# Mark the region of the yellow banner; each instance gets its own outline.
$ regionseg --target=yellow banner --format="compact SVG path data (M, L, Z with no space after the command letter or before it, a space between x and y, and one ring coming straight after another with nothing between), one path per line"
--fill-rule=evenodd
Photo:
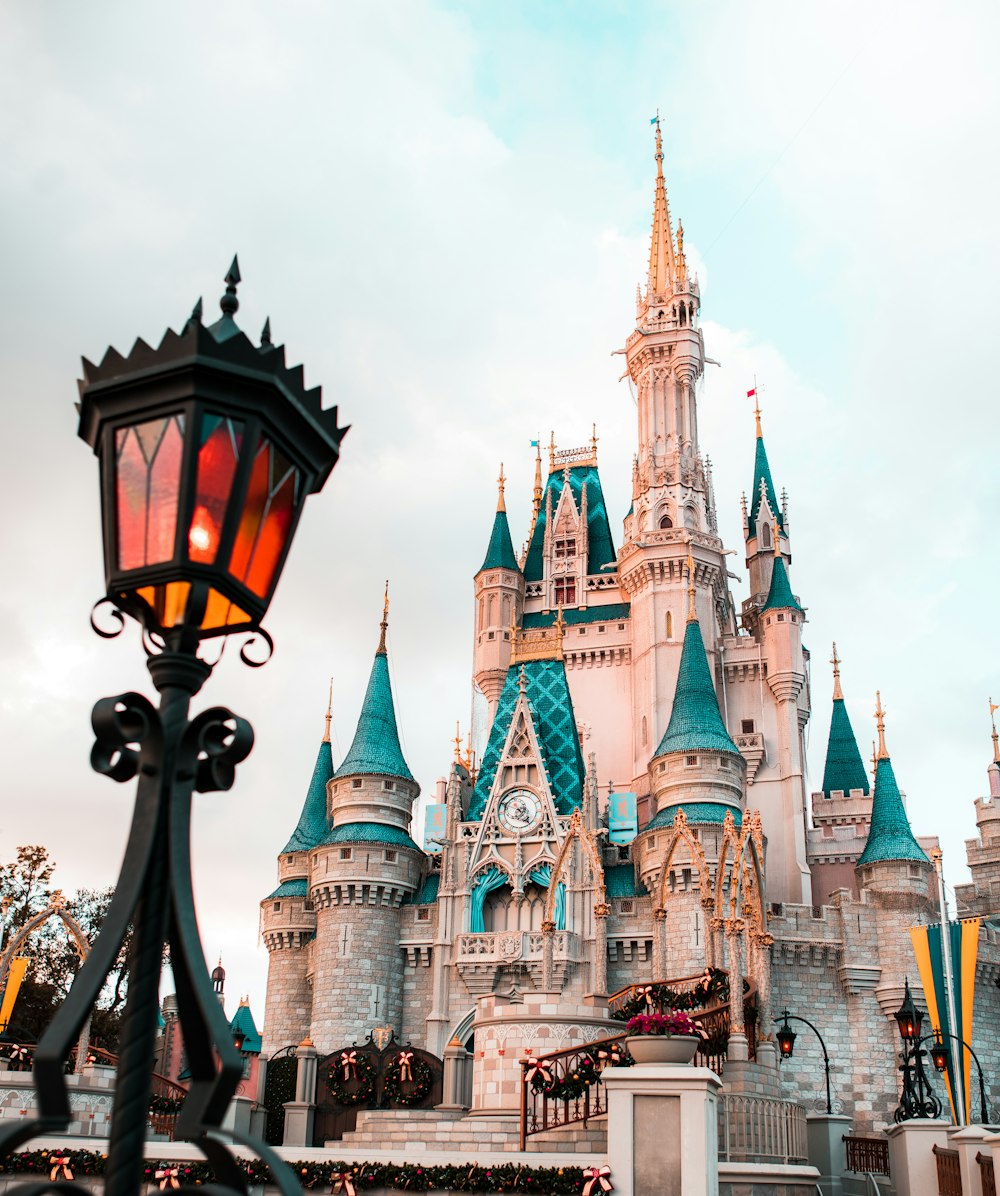
M12 960L0 1010L0 1033L5 1032L11 1016L17 996L29 962L27 958L17 957Z

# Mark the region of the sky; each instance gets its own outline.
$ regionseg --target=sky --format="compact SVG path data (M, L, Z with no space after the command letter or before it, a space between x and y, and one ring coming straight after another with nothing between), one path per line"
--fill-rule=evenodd
M89 631L89 611L103 591L96 461L76 434L78 360L180 327L200 294L212 313L234 251L243 271L238 322L253 336L265 322L351 427L326 490L310 500L266 624L277 646L267 667L248 672L229 651L197 702L228 705L253 723L258 742L229 793L195 796L194 882L207 957L225 962L230 1005L247 993L260 1022L267 965L257 918L307 788L333 677L335 760L348 749L377 640L384 579L391 579L390 663L405 757L427 796L449 765L456 719L467 729L471 710L472 580L489 540L501 459L515 544L527 535L535 439L582 445L596 422L603 484L619 545L636 435L636 412L618 356L633 322L635 285L644 278L655 169L650 118L661 112L672 214L683 219L688 260L700 276L708 367L699 400L701 448L712 457L722 537L736 551L736 602L746 598L738 500L752 482L753 414L744 392L758 379L771 472L789 495L793 587L807 609L814 712L809 731L810 789L820 786L831 696L830 641L837 640L847 705L866 758L877 688L887 711L887 741L916 833L940 835L950 885L964 881L965 847L992 754L987 697L1000 698L995 381L999 80L994 63L1000 12L992 3L755 3L320 3L7 3L0 55L0 356L4 383L0 619L0 856L10 859L19 843L45 843L64 890L114 883L130 818L133 792L89 771L90 707L102 696L151 687L136 629L106 643Z

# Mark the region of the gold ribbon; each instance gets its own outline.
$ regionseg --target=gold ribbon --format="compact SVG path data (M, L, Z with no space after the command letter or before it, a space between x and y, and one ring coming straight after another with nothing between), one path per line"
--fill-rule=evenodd
M336 1194L340 1193L344 1196L356 1196L356 1190L352 1180L352 1173L346 1171L333 1175L332 1182L331 1193Z
M412 1066L414 1055L414 1051L400 1051L397 1057L400 1070L400 1080L409 1082L413 1081Z
M177 1189L181 1186L178 1179L179 1170L177 1167L160 1169L155 1171L155 1178L160 1180L159 1186L160 1190L165 1190L168 1188Z
M652 986L648 985L637 990L637 995L645 998L647 1009L652 1010L654 1006Z
M63 1178L69 1180L73 1180L74 1176L70 1168L70 1156L64 1156L52 1155L49 1160L51 1169L50 1172L50 1182L54 1181L59 1178Z
M342 1051L340 1058L340 1063L343 1068L343 1079L345 1082L351 1078L357 1078L357 1052L353 1050L351 1051Z
M584 1169L583 1178L587 1181L583 1189L582 1196L590 1196L594 1193L605 1193L613 1191L613 1186L610 1180L610 1166L605 1165L600 1167L592 1167Z

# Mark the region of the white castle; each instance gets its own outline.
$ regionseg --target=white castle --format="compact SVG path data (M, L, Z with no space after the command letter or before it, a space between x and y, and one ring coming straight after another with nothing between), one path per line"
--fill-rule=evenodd
M263 1055L309 1040L324 1057L383 1027L437 1057L460 1053L471 1075L463 1094L450 1093L454 1114L505 1117L518 1111L522 1059L609 1035L608 994L725 967L733 993L745 977L754 996L755 1024L747 1025L742 1001L732 1003L725 1086L804 1100L817 1094L816 1051L777 1068L774 1015L784 1007L805 1013L824 1033L840 1103L862 1129L887 1120L898 1098L896 1012L907 977L919 993L908 927L938 920L933 840L912 834L886 745L880 705L874 787L870 784L843 701L836 650L828 752L821 790L807 789L804 733L812 707L804 608L792 589L789 508L777 495L757 414L756 453L742 524L750 597L738 608L729 587L710 469L699 442L696 388L705 366L698 280L687 272L681 223L672 227L657 123L655 197L648 275L623 352L639 405L631 500L617 552L599 475L596 446L549 452L546 478L539 452L528 548L517 556L501 494L484 562L476 574L473 678L488 707L489 733L479 765L458 751L434 798L442 817L441 839L422 850L410 826L420 788L401 752L386 661L385 620L353 744L335 768L327 728L298 824L278 857L279 885L260 905L269 958ZM988 797L975 803L980 838L967 847L973 882L959 891L963 914L1000 908L1000 773L995 738ZM1000 1072L1000 949L995 932L981 930L974 1044L989 1076Z

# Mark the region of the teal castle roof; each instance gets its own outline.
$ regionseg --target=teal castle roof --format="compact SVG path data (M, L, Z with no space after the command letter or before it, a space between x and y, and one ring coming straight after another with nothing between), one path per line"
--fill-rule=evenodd
M281 854L312 850L321 840L327 831L326 805L326 786L334 775L330 740L326 739L321 744L300 816L297 824Z
M520 670L524 672L527 698L532 714L544 765L557 810L561 814L568 814L581 805L584 774L584 764L576 727L576 721L563 662L559 660L534 660L512 665L508 670L467 817L471 822L482 818L518 700Z
M582 610L575 607L562 608L562 620L567 626L588 624L608 623L630 619L630 603L610 603L605 605L589 606ZM522 625L523 629L534 629L554 626L557 616L555 611L526 613L522 616Z
M245 1053L260 1054L262 1047L262 1042L250 1009L248 1005L241 1003L230 1023L230 1028L235 1033L242 1033L243 1039L241 1050Z
M324 845L363 844L373 844L383 846L410 848L419 852L420 848L407 832L398 827L372 822L354 822L340 825L332 829L323 841Z
M646 892L641 884L637 886L634 867L630 862L621 864L606 866L604 873L606 893L609 898L629 898L647 896Z
M870 827L866 846L858 862L857 867L883 861L913 860L929 863L927 856L914 838L903 804L890 759L886 754L877 760Z
M756 440L753 484L751 492L751 504L749 520L751 534L755 534L754 530L761 505L762 485L772 512L776 519L781 530L785 531L782 513L777 501L763 438L758 426L758 432Z
M362 774L390 776L414 780L402 754L394 709L385 644L386 623L383 619L381 639L374 660L355 735L350 748L340 766L333 775L338 778Z
M497 509L490 539L485 558L479 572L489 569L501 568L516 571L520 571L514 550L505 508Z
M697 825L710 824L722 824L728 811L732 813L736 827L740 828L742 824L742 812L738 807L712 802L687 802L668 806L658 811L643 830L652 830L672 827L677 812L683 811L689 823Z
M659 756L672 752L687 751L716 751L740 755L722 720L715 689L710 672L700 626L696 619L689 619L686 626L676 688L668 727L654 755Z
M801 612L802 608L793 595L783 557L775 554L770 585L766 601L762 610L779 609L791 609Z
M616 560L607 509L596 465L577 465L569 469L570 486L578 510L581 509L581 496L585 488L587 497L588 560L587 574L599 574L605 565L612 565ZM524 574L527 581L539 581L543 579L543 549L546 521L546 505L551 495L551 509L555 513L565 482L565 471L559 470L549 474L525 561Z
M290 897L307 897L308 883L305 877L282 881L278 886L265 900L269 900Z
M832 716L822 786L823 792L828 796L835 791L863 790L866 796L869 792L869 782L843 698L834 698Z

